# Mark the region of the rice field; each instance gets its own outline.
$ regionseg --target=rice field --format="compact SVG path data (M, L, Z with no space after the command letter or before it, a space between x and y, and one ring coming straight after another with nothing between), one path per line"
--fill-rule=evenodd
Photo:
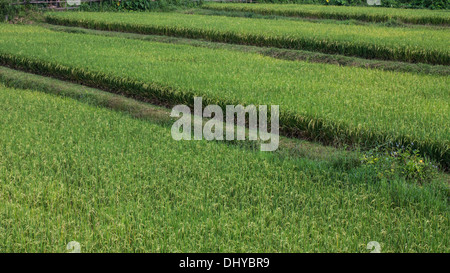
M223 3L206 3L201 8L206 9L224 11L229 11L250 12L265 15L274 15L294 17L300 17L320 19L357 20L372 22L386 22L392 20L397 20L404 23L415 24L444 25L450 25L450 12L447 10L423 10L405 9L374 7L359 7L337 6L310 5L302 4L267 4Z
M211 42L199 39L193 39L178 37L158 35L151 35L99 30L59 25L42 24L41 26L49 29L55 31L71 33L89 34L146 41L188 45L205 48L218 49L224 49L259 54L273 58L294 61L304 61L308 62L332 64L342 66L348 66L389 71L404 72L433 75L450 76L450 66L425 64L426 63L410 63L394 61L387 61L331 54L301 50L297 50L268 47L262 47L247 45L232 44Z
M313 138L331 141L373 144L389 141L404 143L415 142L428 155L443 163L448 162L450 129L447 125L449 113L449 77L443 77L339 67L331 65L283 61L257 55L223 50L213 50L182 45L174 45L79 34L60 33L33 26L16 26L0 25L0 54L3 62L39 72L52 74L80 82L105 86L110 89L130 94L174 102L192 103L193 95L201 96L211 104L274 104L282 106L281 125L287 129L307 131ZM45 45L46 51L40 50Z
M364 252L367 242L377 240L381 241L384 252L448 252L449 237L448 210L446 198L435 183L422 187L406 184L400 180L379 182L373 180L374 175L359 168L349 172L337 171L325 162L321 164L306 159L283 157L240 148L220 143L199 141L175 142L171 137L169 128L134 119L125 114L38 92L0 87L0 201L1 207L0 252L65 252L66 243L75 240L81 243L83 252L357 252ZM10 132L21 132L12 138Z
M48 23L90 28L104 30L109 30L147 34L152 34L206 39L210 41L305 50L375 59L448 65L450 64L450 50L448 46L450 39L450 32L445 29L407 28L395 28L371 25L344 25L327 23L285 20L274 20L218 16L196 15L176 13L144 13L68 12L66 13L49 13L46 18Z
M25 21L30 25L0 23L0 252L67 252L67 244L72 241L80 242L82 252L220 253L325 252L369 252L366 245L373 240L380 243L382 252L450 252L450 98L448 13L428 10L404 10L380 8L260 4L214 4L203 5L209 9L277 16L253 18L196 14L196 9L177 12L48 12ZM260 151L260 141L176 141L172 136L172 107L177 104L192 106L194 97L202 97L204 105L279 105L281 134L278 150L270 152ZM391 20L412 24L428 24L436 26L414 26L379 24ZM278 16L301 17L309 20L282 18ZM326 19L367 21L331 21Z

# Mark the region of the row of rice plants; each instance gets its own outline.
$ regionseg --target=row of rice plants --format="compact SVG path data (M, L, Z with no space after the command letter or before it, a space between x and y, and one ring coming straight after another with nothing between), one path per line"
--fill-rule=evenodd
M201 7L205 9L224 11L231 11L250 12L265 15L274 15L296 17L314 18L321 19L328 19L347 20L351 19L372 22L386 22L392 20L397 20L404 23L417 24L446 25L450 25L450 12L443 10L424 10L406 9L363 7L331 6L309 5L287 4L254 4L232 3L207 3Z
M207 48L232 50L259 54L279 59L295 61L304 61L318 63L323 63L346 66L358 67L368 69L377 69L389 71L405 72L446 76L450 76L450 66L425 64L426 63L411 63L391 61L387 61L354 57L316 52L268 47L261 47L246 45L219 43L201 40L202 39L190 39L178 37L129 33L113 31L107 31L59 25L54 25L47 24L42 25L50 30L71 33L79 33L141 40L146 41L188 45Z
M133 118L127 115L68 99L33 91L4 88L0 85L0 239L0 251L5 252L66 252L66 243L75 240L80 243L82 252L337 252L368 252L365 244L380 237L384 252L446 252L449 244L448 206L444 187L436 182L422 186L407 183L402 179L378 180L375 173L363 167L346 171L335 169L329 164L296 157L265 153L222 143L202 141L173 141L169 128Z
M280 105L281 113L280 122L284 130L289 132L304 131L312 138L329 143L349 143L371 146L389 141L408 144L412 142L424 153L446 166L450 163L450 129L448 125L450 109L449 77L444 77L379 71L322 64L283 61L254 54L223 50L217 50L181 45L166 44L91 35L54 32L34 26L16 26L0 24L0 59L1 63L37 73L43 73L130 95L176 103L181 102L191 104L194 95L203 97L206 104L218 104L223 106L227 104L270 104Z
M445 29L403 28L396 28L376 26L345 25L286 20L277 20L238 18L219 16L194 15L175 13L124 13L68 12L66 13L49 13L46 18L49 23L106 30L175 36L190 38L200 38L212 41L231 43L305 50L375 59L415 62L446 65L450 64L450 50L448 46L450 39L450 33Z

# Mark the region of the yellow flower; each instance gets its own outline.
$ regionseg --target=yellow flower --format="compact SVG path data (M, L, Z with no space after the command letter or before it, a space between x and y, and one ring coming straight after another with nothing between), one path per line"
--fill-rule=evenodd
M329 0L326 0L327 3L329 3Z

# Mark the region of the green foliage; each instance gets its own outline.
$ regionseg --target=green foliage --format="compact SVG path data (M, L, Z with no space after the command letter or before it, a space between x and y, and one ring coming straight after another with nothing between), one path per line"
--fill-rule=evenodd
M305 136L327 143L351 143L370 147L390 140L401 143L414 142L422 153L438 161L446 168L450 162L450 155L448 118L450 111L448 86L450 85L448 77L387 72L330 65L278 60L258 55L224 50L215 50L182 45L175 45L81 34L71 34L55 32L32 26L0 25L0 62L36 73L47 74L124 94L174 103L191 104L194 95L203 97L205 104L233 105L240 104L275 104L281 106L280 124L287 133L302 131ZM41 47L35 45L45 45L45 51Z
M438 175L438 166L433 164L428 158L421 156L419 150L414 149L414 143L411 144L405 147L405 146L398 144L385 147L381 146L369 151L369 152L364 153L361 159L362 163L376 171L378 178L383 179L391 179L395 178L399 175L410 181L416 181L421 184L432 181Z
M104 30L110 30L191 38L202 38L212 41L260 46L266 46L314 51L333 54L339 54L374 59L429 63L446 65L450 64L450 51L448 44L450 33L445 29L432 30L423 28L395 28L376 26L347 25L343 27L337 24L286 20L271 20L182 14L176 13L110 13L70 12L68 13L49 13L47 19L48 23L83 27Z
M202 4L202 1L196 2L189 0L160 0L156 1L146 0L125 0L121 1L119 7L124 10L138 11L159 10L171 10L182 7L187 8L194 7Z
M124 0L120 1L112 0L106 0L99 3L86 3L81 6L81 10L86 11L168 11L177 9L182 8L190 8L195 7L201 5L204 1L178 0Z
M0 0L0 22L1 22L6 19L7 16L9 21L10 19L14 18L13 17L18 15L24 11L25 10L25 6L21 5L11 5L11 1L9 0Z
M296 157L284 157L215 142L199 141L173 141L170 128L135 119L125 114L38 92L0 87L0 252L66 252L67 243L74 240L80 243L82 252L367 252L366 245L371 239L380 241L383 252L446 252L449 244L449 206L446 193L437 181L420 187L398 179L387 182L374 180L371 172L363 168L336 171L325 162L318 162Z
M427 10L414 10L385 8L363 7L342 7L330 6L308 5L284 4L285 5L271 4L259 4L223 3L209 3L202 6L202 8L213 10L226 11L252 12L257 14L287 16L326 19L348 20L351 19L373 22L387 22L393 20L405 23L418 24L450 25L450 12L435 11Z

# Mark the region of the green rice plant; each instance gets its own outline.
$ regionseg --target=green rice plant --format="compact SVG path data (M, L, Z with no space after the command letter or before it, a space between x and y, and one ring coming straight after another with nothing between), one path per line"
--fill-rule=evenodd
M188 38L205 39L212 41L260 46L267 46L292 49L299 49L334 54L357 56L369 59L376 59L448 65L450 61L450 50L448 45L450 41L450 32L445 29L403 28L394 28L378 26L342 25L336 24L286 20L275 20L240 18L234 18L219 16L194 15L175 13L106 13L84 12L69 12L65 13L49 13L46 18L48 23L83 27L104 30L108 30L184 37Z
M178 119L171 117L171 110L169 107L159 106L120 95L57 79L51 77L38 75L8 68L0 65L0 82L7 87L19 89L30 89L59 96L72 98L78 101L92 105L99 106L125 113L135 118L150 121L155 124L170 126ZM317 161L326 161L332 164L333 168L348 170L361 164L360 159L360 154L356 151L352 151L335 147L320 145L322 144L295 138L290 138L281 136L278 149L272 153L282 156L289 155L287 156L302 157ZM250 141L235 141L233 142L227 142L243 148L248 147L253 148L261 143ZM205 124L209 119L204 119Z
M444 25L450 25L450 12L446 10L428 10L406 9L385 8L373 7L358 7L336 6L305 5L293 4L255 4L233 3L206 3L201 8L222 11L229 11L250 12L265 15L273 15L310 18L325 19L350 20L351 19L372 22L386 22L392 20L397 20L404 23L417 24Z
M448 0L384 0L380 2L382 7L394 8L415 9L431 9L435 10L444 9L450 9L450 4ZM316 4L321 5L344 6L368 6L367 0L258 0L257 3L266 3L289 4Z
M440 162L443 167L450 167L450 128L449 123L450 103L450 79L446 77L391 72L330 65L279 60L259 55L225 50L212 49L91 35L54 32L39 27L0 24L0 63L36 73L50 75L146 100L192 104L194 96L202 96L205 104L216 104L223 106L230 104L280 105L280 123L284 132L291 133L302 132L303 136L330 144L354 144L369 147L391 141L395 143L415 143L422 153Z
M380 242L383 252L447 252L450 243L448 187L442 180L419 186L397 178L386 180L376 178L376 173L367 168L359 168L343 171L334 169L326 162L316 162L304 158L280 156L216 142L200 141L176 141L171 138L170 128L133 118L129 115L40 92L6 88L0 85L0 252L66 252L66 245L71 241L80 242L81 252L344 252L367 252L367 243L375 240Z
M450 66L423 64L425 63L412 63L365 59L361 58L315 52L269 47L262 47L234 44L219 43L201 40L157 35L149 35L132 33L128 33L112 31L106 31L58 25L44 24L40 25L54 31L60 31L70 33L80 33L132 39L147 41L177 44L181 44L216 49L223 49L239 51L251 53L256 53L274 58L286 60L333 64L343 66L350 66L368 69L377 69L389 71L405 72L446 76L450 76Z

